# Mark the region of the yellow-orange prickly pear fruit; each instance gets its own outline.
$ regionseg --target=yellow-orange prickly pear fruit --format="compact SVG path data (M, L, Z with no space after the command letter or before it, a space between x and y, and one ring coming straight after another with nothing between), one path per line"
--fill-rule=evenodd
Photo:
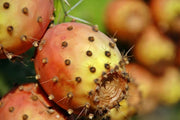
M10 59L13 57L23 53L29 49L32 45L33 42L36 41L40 40L47 28L50 22L53 18L52 14L54 9L53 4L53 0L1 0L0 3L0 59L4 58L8 58Z
M57 104L71 113L74 111L74 113L78 113L80 115L89 114L91 119L93 114L98 114L102 115L106 113L111 109L119 105L119 102L124 99L127 95L128 87L128 83L130 80L128 73L126 73L124 64L125 62L114 42L104 34L98 31L97 27L93 26L94 27L80 23L70 22L60 24L49 29L45 35L40 43L36 53L35 60L35 67L37 75L36 74L37 78L42 86L49 96L49 98L57 103Z

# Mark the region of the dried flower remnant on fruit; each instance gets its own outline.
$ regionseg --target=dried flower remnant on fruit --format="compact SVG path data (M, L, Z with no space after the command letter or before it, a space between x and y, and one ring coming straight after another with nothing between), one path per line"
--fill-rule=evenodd
M99 97L95 96L97 97L94 97L94 101L93 99L94 104L99 104L100 100L99 101Z

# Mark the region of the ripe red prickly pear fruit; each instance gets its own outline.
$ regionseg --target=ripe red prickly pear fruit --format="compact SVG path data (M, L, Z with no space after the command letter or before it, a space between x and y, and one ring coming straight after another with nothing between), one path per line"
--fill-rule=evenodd
M98 113L103 114L118 104L126 95L128 83L130 79L128 75L125 71L123 64L124 60L115 44L112 40L102 33L94 26L90 26L80 23L71 22L69 23L65 23L55 26L47 31L39 45L35 59L35 67L37 75L37 78L42 86L49 96L49 99L54 100L58 105L67 110L71 113L73 111L80 114L89 112L90 113L92 109Z
M143 1L139 0L112 0L108 5L105 14L105 24L107 28L107 29L112 35L116 35L116 37L120 39L117 39L122 42L133 43L135 38L137 38L142 32L151 22L151 18L150 11L148 7Z
M0 100L0 119L9 120L66 120L65 115L64 117L63 112L61 112L59 108L54 108L53 103L50 101L48 99L44 92L38 85L39 84L32 83L28 83L30 84L25 84L18 87L11 91L5 96Z
M37 41L40 40L47 28L49 24L52 19L52 14L54 9L53 4L53 0L5 0L1 0L0 3L0 59L4 58L8 58L11 59L14 55L18 55L23 53L29 49L32 45L33 41Z

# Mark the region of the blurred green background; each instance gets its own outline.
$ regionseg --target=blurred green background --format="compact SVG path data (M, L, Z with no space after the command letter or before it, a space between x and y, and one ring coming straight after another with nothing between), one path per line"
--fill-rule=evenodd
M37 81L34 79L35 73L33 63L31 60L34 54L34 48L32 48L24 54L22 55L24 59L22 60L11 61L6 59L0 60L0 97L1 97L7 93L11 88L19 84L33 81L33 82ZM105 28L103 20L104 18L104 11L106 7L106 6L110 0L83 0L81 4L78 5L75 9L70 12L68 14L87 21L91 24L96 25L98 25L100 30L108 35L107 31ZM149 115L138 116L138 115L133 117L132 119L135 120L180 120L180 103L175 104L177 105L167 106L161 106L157 108L154 112L147 114ZM57 24L59 20L60 22L64 22L71 21L71 18L66 17L64 21L64 13L63 9L67 11L74 5L80 1L81 0L67 0L70 4L70 6L64 4L64 8L62 8L61 3L57 0L55 2L56 11L55 16L55 24ZM127 48L121 46L120 50L123 50ZM148 3L148 0L145 0L146 3Z

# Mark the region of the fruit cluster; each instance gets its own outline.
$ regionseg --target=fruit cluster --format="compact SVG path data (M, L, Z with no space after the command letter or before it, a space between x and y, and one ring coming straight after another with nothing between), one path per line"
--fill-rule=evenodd
M53 18L54 5L53 0L45 0L47 1L38 0L18 1L4 0L0 2L1 6L0 13L3 19L1 19L1 36L0 41L1 49L0 53L1 59L6 59L13 60L21 56L20 55L29 49L33 45L36 49L33 59L36 73L35 78L38 82L38 84L30 83L21 85L11 91L1 99L0 106L0 118L3 118L7 120L16 119L22 119L24 120L33 119L37 120L42 119L80 119L84 116L90 119L104 119L111 109L120 107L120 102L125 101L127 104L127 100L129 87L132 83L131 79L126 71L125 66L128 62L121 54L114 41L98 30L97 26L92 26L81 23L71 22L63 23L55 25L50 24L54 17Z
M27 83L19 84L0 99L0 120L75 120L80 119L109 120L125 120L137 113L141 114L148 113L156 108L160 104L173 104L178 102L180 98L179 90L180 82L180 73L178 69L180 66L180 41L179 43L180 35L180 7L179 0L154 0L146 1L140 0L111 0L104 11L104 28L114 37L109 37L100 31L96 25L82 19L69 15L70 11L66 11L66 7L73 11L74 8L79 5L80 1L73 6L66 0L0 0L0 59L12 61L14 65L18 62L29 65L31 61L34 67L29 70L33 73L33 77L34 82L30 81ZM23 55L31 48L33 57L30 59ZM125 54L119 51L125 49L133 45ZM129 63L130 54L134 55L135 60ZM72 21L65 21L65 17L70 17ZM75 19L82 21L77 23ZM21 75L21 71L16 71ZM1 83L1 73L0 75L0 85ZM62 16L63 20L59 20ZM15 72L17 68L12 70Z
M123 45L128 47L133 46L129 55L130 56L132 55L134 59L132 59L131 63L127 66L127 70L129 73L139 86L140 91L142 91L142 100L141 109L139 113L142 114L148 113L154 110L159 105L171 105L177 103L180 99L179 89L180 83L179 59L180 39L180 1L178 0L150 0L146 1L138 0L112 0L107 7L105 17L105 24L108 31L111 35L117 37L118 45L122 47Z

